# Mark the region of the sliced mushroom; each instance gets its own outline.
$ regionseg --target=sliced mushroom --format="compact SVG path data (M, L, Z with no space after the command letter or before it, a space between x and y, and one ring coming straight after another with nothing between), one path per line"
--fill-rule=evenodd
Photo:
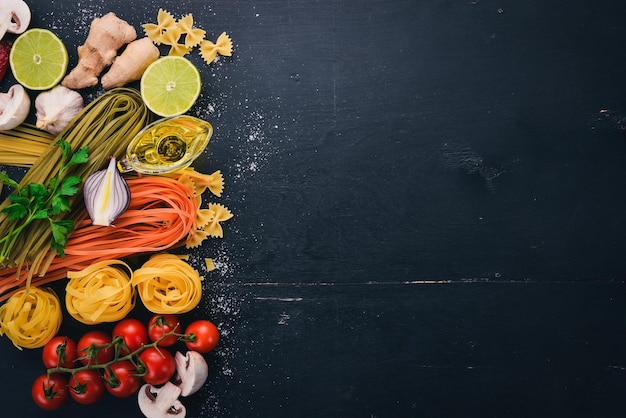
M25 121L30 111L30 107L31 103L28 95L24 88L20 84L15 84L9 88L8 93L0 93L0 130L9 130L16 127Z
M199 352L193 351L189 351L184 355L177 351L175 355L176 369L175 383L180 387L182 396L188 396L198 391L206 381L208 377L208 365L205 359Z
M31 12L29 7L24 0L12 0L10 1L4 0L0 2L0 39L2 39L6 32L17 34L23 33L29 26L31 18Z
M181 391L179 387L170 382L166 382L162 387L157 387L147 384L141 387L138 394L138 402L141 412L148 418L174 418L172 417L183 418L186 416L186 409L178 399L181 393Z

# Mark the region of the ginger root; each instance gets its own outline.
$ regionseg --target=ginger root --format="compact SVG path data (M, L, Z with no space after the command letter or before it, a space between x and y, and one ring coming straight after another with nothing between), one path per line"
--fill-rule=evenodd
M129 44L121 55L116 58L108 72L102 77L101 82L104 89L108 89L125 85L133 81L139 80L147 67L159 58L160 54L159 50L148 37L145 37L134 41Z
M93 20L85 43L78 47L78 64L63 80L61 84L66 87L74 90L95 86L98 82L98 77L105 68L111 65L117 56L118 50L123 46L136 39L137 35L134 27L111 12L101 17Z

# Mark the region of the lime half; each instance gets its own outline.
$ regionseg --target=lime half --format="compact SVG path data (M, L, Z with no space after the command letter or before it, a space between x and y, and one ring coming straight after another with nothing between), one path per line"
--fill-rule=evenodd
M181 115L189 110L198 98L201 90L201 78L197 67L186 58L179 56L163 56L158 59L147 68L141 78L140 89L142 97L147 107L156 114L164 117Z
M26 31L15 40L10 53L10 66L16 80L27 89L36 90L47 90L57 85L65 75L68 65L68 56L66 48L62 40L49 30L37 28L33 28Z

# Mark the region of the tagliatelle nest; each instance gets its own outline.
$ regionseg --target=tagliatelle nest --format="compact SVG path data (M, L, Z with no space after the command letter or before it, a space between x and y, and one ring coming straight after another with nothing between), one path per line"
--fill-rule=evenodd
M9 298L4 305L0 306L0 335L6 335L18 349L42 347L56 335L62 322L62 311L59 299L51 289L44 289L32 286L28 289L20 290Z
M189 54L195 47L200 46L200 53L205 62L209 64L214 61L218 54L224 56L232 56L233 43L231 39L225 32L221 33L215 42L205 39L206 33L205 31L194 26L193 14L187 14L177 21L172 14L160 8L157 18L157 23L147 23L142 26L146 35L151 41L157 45L170 45L169 55L183 56Z
M139 269L135 270L132 280L144 305L149 311L159 314L177 314L189 312L199 304L202 293L202 279L197 271L184 261L185 257L164 253L152 255Z
M123 319L135 307L135 290L131 284L132 276L132 270L127 264L119 260L106 260L92 265L80 271L70 271L67 275L69 280L66 286L66 306L69 314L78 321L88 325L92 325L107 322L113 322Z

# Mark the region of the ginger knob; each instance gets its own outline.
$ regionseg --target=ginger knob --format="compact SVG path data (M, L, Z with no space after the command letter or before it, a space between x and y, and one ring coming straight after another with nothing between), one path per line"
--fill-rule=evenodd
M108 89L123 86L133 81L139 80L146 69L150 64L158 59L160 55L160 51L149 38L145 37L134 41L129 44L121 55L116 58L108 72L102 77L101 82L103 88Z
M68 88L76 90L88 87L95 86L98 82L98 77L103 70L112 64L116 57L119 49L126 44L136 39L137 35L134 27L111 12L101 17L93 20L85 43L78 47L78 64L63 80L61 84Z

